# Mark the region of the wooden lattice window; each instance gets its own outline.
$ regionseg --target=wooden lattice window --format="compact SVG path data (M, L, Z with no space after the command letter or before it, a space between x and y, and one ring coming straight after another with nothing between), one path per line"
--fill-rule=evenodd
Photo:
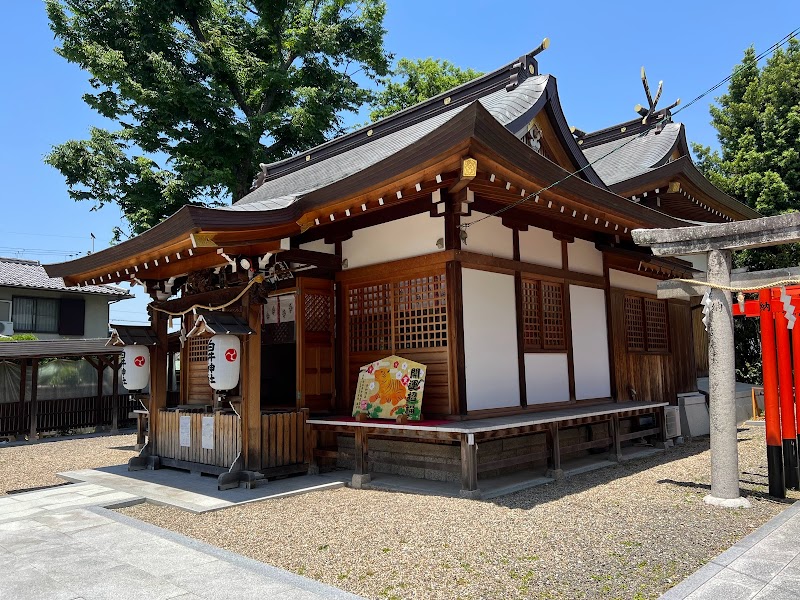
M526 351L542 349L541 307L539 285L538 281L522 279L522 287L523 303L522 301L524 346Z
M442 347L447 345L446 294L445 278L443 273L401 281L394 283L394 326L396 350L407 349Z
M208 347L209 337L193 337L189 339L189 350L188 354L189 362L202 362L207 363L208 359Z
M638 296L626 295L624 301L627 348L628 352L641 352L664 353L669 351L668 323L666 302L659 300Z
M329 332L333 330L333 297L329 295L305 293L304 298L305 308L304 317L305 321L304 324L306 331L313 332Z
M441 273L348 288L349 345L351 352L382 351L393 352L408 349L437 348L447 346L446 285L445 275Z
M644 317L642 307L642 297L626 296L624 301L625 311L627 346L629 352L640 351L645 351L645 346Z
M564 312L564 288L562 284L554 282L522 279L522 312L524 347L526 352L549 350L566 350L566 322Z
M348 306L349 324L350 350L353 352L391 350L392 319L391 306L391 285L386 283L351 288L348 293L349 307Z
M648 351L653 352L668 352L667 312L665 301L644 298L644 303L647 346Z

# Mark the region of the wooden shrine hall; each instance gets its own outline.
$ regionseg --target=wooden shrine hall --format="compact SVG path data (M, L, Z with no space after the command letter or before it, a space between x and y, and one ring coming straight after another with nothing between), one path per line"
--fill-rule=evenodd
M643 117L593 133L571 130L561 109L555 76L539 74L538 49L469 83L286 160L262 166L250 194L228 207L186 206L145 233L95 254L46 268L73 286L126 281L142 284L153 300L149 306L154 343L149 348L149 442L133 466L169 465L221 475L222 484L330 467L353 468L355 486L382 472L460 481L464 495L477 496L481 478L523 469L559 476L562 458L603 451L619 459L634 440L665 441L665 406L677 403L677 394L696 391L697 366L690 301L656 299L656 283L669 277L687 277L706 269L692 258L658 258L631 242L633 228L675 228L699 221L720 222L753 218L759 214L710 185L690 162L683 126L651 102ZM392 355L426 366L420 420L354 419L354 401L363 367ZM239 363L235 385L221 393L209 384L209 356L215 357L213 377L227 366L208 342L221 334L233 344L225 351ZM168 323L179 329L180 390L176 398L167 395Z

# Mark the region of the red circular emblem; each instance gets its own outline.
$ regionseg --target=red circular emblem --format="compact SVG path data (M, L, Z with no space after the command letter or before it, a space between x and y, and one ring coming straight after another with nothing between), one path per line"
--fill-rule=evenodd
M232 362L236 360L237 356L237 351L233 348L229 349L225 352L225 357L227 361Z
M144 366L146 361L144 356L137 356L134 360L134 365L138 367L142 367Z

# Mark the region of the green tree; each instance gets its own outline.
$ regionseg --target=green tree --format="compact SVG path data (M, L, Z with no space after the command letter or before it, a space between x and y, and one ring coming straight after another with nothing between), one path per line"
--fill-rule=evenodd
M401 78L398 82L385 77L380 81L386 87L376 95L370 114L371 121L375 121L416 104L478 77L483 73L469 69L462 69L446 60L429 58L413 60L401 58L392 74Z
M112 202L119 204L134 234L142 232L186 204L218 204L239 199L248 193L259 163L277 160L322 142L343 130L342 112L358 110L373 94L361 84L387 75L391 58L383 49L385 4L382 0L46 0L51 28L60 44L55 52L89 72L92 91L83 96L86 103L101 115L118 123L114 131L92 128L88 140L72 140L53 148L44 160L64 174L72 199L93 201L95 209Z
M727 92L717 99L719 105L711 107L712 124L717 128L720 151L712 151L709 147L693 144L698 167L711 182L727 193L767 216L796 211L800 206L800 42L792 37L785 49L777 49L762 67L758 67L753 47L746 49L742 63L735 68ZM742 379L756 382L761 378L757 320L752 319L736 319L737 372ZM758 270L800 265L800 244L791 244L737 252L735 258L736 266Z

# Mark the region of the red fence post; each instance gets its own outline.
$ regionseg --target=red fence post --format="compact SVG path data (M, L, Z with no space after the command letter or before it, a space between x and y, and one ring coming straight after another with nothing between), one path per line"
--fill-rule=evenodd
M761 290L759 294L761 346L764 391L765 419L769 488L769 494L774 497L785 498L786 494L780 422L778 391L777 362L774 321L770 303L771 297L770 290Z

